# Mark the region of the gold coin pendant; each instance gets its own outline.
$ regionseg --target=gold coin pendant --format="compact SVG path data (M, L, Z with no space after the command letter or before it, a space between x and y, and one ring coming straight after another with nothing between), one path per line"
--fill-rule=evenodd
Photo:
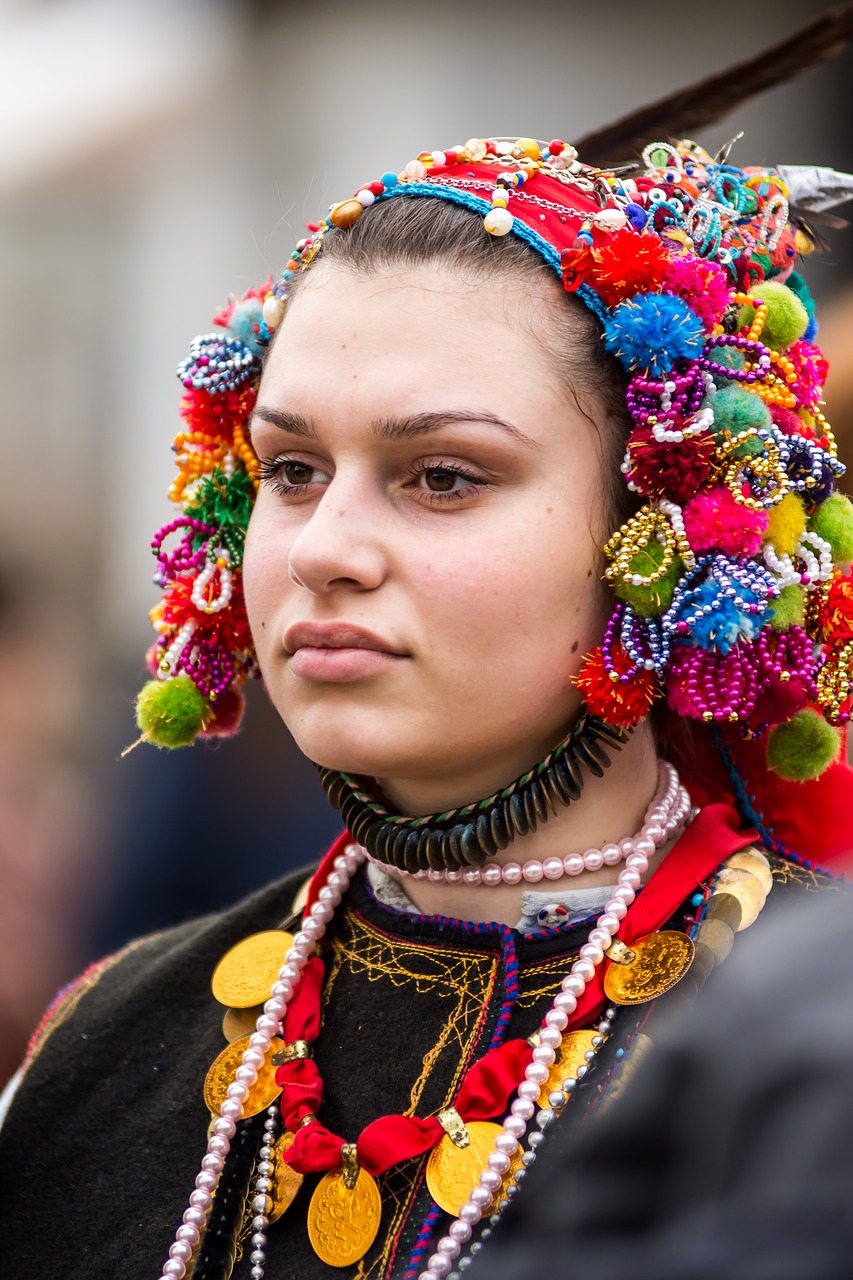
M343 1173L340 1169L326 1173L316 1188L309 1204L307 1224L310 1242L317 1256L329 1266L338 1267L351 1266L363 1257L375 1240L379 1228L381 1215L381 1200L375 1179L363 1169L359 1170L358 1179L351 1190L345 1186Z
M466 1126L471 1140L466 1148L457 1147L446 1134L429 1155L426 1170L426 1179L429 1190L435 1202L443 1209L456 1217L487 1166L488 1158L494 1148L495 1139L502 1131L501 1126L489 1121L471 1121Z
M270 1224L277 1221L291 1205L303 1183L304 1175L291 1168L283 1159L283 1155L292 1143L294 1135L286 1130L275 1141L272 1159L274 1169L270 1194L272 1201L272 1208L268 1216Z
M243 1054L249 1046L250 1036L243 1036L225 1047L213 1062L207 1074L204 1086L204 1101L209 1111L216 1115L226 1098L228 1086L234 1082L237 1070L241 1064ZM273 1038L255 1083L250 1089L244 1107L243 1116L247 1118L257 1114L272 1104L281 1093L281 1088L275 1081L276 1070L271 1061L272 1056L284 1048L284 1042L278 1038Z
M536 1104L543 1108L551 1106L548 1100L550 1092L561 1089L562 1081L567 1077L574 1077L579 1067L586 1064L585 1054L594 1048L593 1041L599 1037L599 1033L594 1029L569 1032L563 1036L557 1058L550 1069L548 1078L543 1084Z
M232 1008L245 1008L265 1003L285 961L285 955L293 944L292 934L281 930L269 930L254 934L240 941L225 954L215 968L212 980L212 992L217 1002Z
M637 954L629 964L610 962L604 980L604 989L608 998L618 1004L629 1005L645 1003L666 993L686 974L693 960L694 946L688 935L672 930L665 930L645 936L631 943L630 948Z

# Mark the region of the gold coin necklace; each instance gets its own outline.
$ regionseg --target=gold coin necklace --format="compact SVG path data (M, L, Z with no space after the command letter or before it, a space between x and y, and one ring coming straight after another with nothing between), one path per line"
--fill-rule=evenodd
M247 1075L257 1074L268 1056L284 1063L276 1074L286 1079L288 1056L293 1047L289 1027L284 1029L285 1047L276 1053L272 1046L274 1031L280 1030L296 984L303 982L316 943L321 939L354 873L366 856L361 847L341 841L323 863L312 884L302 929L298 932L264 1004L264 1009L212 1127L203 1169L209 1176L197 1186L169 1255L170 1260L190 1259L213 1203L216 1180L224 1165L235 1125L242 1117L249 1090ZM618 879L616 890L590 933L543 1022L539 1041L517 1087L517 1096L499 1130L483 1171L461 1207L456 1232L443 1238L421 1274L441 1280L448 1257L458 1256L463 1223L467 1232L489 1210L524 1136L542 1087L557 1056L562 1034L590 983L603 995L600 965L633 902L649 859L644 846L654 849L653 841L637 841ZM704 814L680 836L676 875L662 876L660 889L651 879L642 898L642 916L652 928L668 919L685 896L685 879L694 885L704 882L730 853L744 847L733 832L718 819ZM326 1183L323 1202L318 1201L319 1230L326 1233L327 1243L322 1245L330 1259L349 1257L357 1244L350 1229L329 1243L323 1216L339 1217L342 1190L374 1204L359 1211L366 1222L376 1221L375 1202L354 1151L348 1178L343 1168ZM258 1239L256 1274L263 1276L265 1248ZM303 1052L305 1040L302 1036L295 1062L311 1061ZM289 1156L291 1167L300 1172L299 1150ZM244 992L245 1007L258 1002L256 993ZM160 1280L170 1280L175 1274L174 1264L162 1272ZM290 1125L295 1148L299 1148L299 1126ZM302 1116L306 1125L320 1125L314 1115ZM651 821L661 821L660 809L650 811ZM365 1234L357 1245L369 1249ZM500 1104L492 1114L506 1114ZM352 1265L341 1261L331 1265Z

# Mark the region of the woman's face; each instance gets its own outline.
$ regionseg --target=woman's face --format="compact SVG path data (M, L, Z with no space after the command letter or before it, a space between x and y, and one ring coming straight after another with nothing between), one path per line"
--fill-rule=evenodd
M497 282L469 282L439 270L402 270L367 279L318 263L300 287L269 356L252 424L252 441L265 470L246 541L244 572L246 600L261 671L274 704L308 758L330 767L380 778L391 800L412 812L457 805L495 790L536 762L564 734L580 701L572 682L585 652L600 640L606 609L598 550L606 530L597 429L575 406L531 328L533 306ZM550 305L541 304L541 325L547 325Z

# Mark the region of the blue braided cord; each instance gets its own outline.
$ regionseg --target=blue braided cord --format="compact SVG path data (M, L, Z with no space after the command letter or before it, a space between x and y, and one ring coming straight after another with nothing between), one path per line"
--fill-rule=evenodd
M434 183L402 183L378 196L376 202L407 195L428 196L447 200L470 209L484 217L492 209L490 202L469 192ZM562 280L561 254L533 229L516 217L513 222L512 233L525 242L539 254ZM610 314L593 289L588 284L581 284L576 293L581 300L597 317L603 324L607 322Z
M722 739L721 731L714 729L715 741L734 791L737 806L743 818L758 831L764 845L778 855L804 868L838 881L844 882L846 877L825 869L806 857L791 850L777 841L771 829L766 823L738 772L732 756Z
M518 979L519 965L514 935L515 931L505 925L499 925L503 964L503 978L504 994L502 1004L493 1035L488 1047L488 1051L499 1046L505 1038L509 1025L514 1005L518 997Z
M437 1204L433 1203L420 1231L406 1270L403 1275L402 1280L415 1280L419 1273L420 1265L429 1245L435 1227L443 1211Z

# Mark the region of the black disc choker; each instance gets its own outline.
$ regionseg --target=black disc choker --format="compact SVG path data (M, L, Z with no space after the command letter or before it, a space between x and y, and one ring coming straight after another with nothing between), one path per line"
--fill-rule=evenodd
M579 799L584 785L584 769L600 777L610 763L609 751L621 749L630 734L591 715L585 715L543 761L500 791L483 800L438 814L410 817L390 813L370 780L320 767L321 781L330 803L339 811L352 837L379 861L412 873L424 870L451 870L480 865L517 838L535 830L553 813Z

